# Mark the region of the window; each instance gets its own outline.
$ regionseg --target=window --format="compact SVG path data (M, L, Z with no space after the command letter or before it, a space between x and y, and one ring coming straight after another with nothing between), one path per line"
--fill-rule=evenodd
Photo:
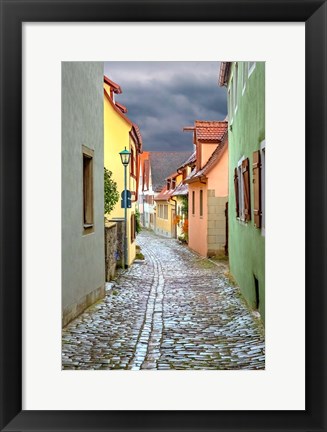
M192 215L195 215L195 191L192 191Z
M239 160L237 168L236 167L234 171L234 187L235 191L236 211L236 217L243 221L247 222L251 219L250 202L250 185L249 162L249 158L245 159L244 157Z
M159 204L158 207L158 218L165 219L167 220L168 218L168 205Z
M168 179L167 182L167 190L170 190L171 186L171 179Z
M200 217L204 216L203 215L203 190L200 190Z
M176 188L176 179L172 179L172 183L171 188L174 189Z
M83 221L84 233L88 233L93 231L94 220L93 199L93 155L94 151L84 146L82 147L83 154Z

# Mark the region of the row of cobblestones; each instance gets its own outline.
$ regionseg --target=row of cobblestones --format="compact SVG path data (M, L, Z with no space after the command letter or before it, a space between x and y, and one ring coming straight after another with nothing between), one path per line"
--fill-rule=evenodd
M230 283L226 276L226 265L213 263L196 255L178 241L159 237L148 231L143 231L136 239L145 257L144 264L135 264L117 278L112 289L103 300L94 305L63 329L62 338L62 369L129 369L133 370L202 369L265 369L265 348L262 324L248 309L237 288Z

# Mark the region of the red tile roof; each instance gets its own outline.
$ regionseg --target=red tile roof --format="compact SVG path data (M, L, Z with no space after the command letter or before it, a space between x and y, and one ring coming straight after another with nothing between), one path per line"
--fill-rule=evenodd
M106 76L104 76L104 82L109 85L112 89L113 92L117 94L121 94L122 92L122 90L120 86L116 83L111 80Z
M142 146L143 142L141 134L139 127L136 123L133 123L133 127L137 136L138 140L140 145Z
M115 102L116 106L123 112L121 113L126 113L128 112L127 107L126 107L123 105L117 102Z
M204 142L213 142L222 141L222 140L227 132L228 128L228 121L203 121L195 120L195 128L196 140Z

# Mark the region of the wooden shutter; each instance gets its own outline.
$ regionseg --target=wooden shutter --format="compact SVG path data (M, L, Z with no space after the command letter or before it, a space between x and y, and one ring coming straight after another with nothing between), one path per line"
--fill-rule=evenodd
M254 224L257 228L261 228L261 211L262 213L261 204L261 170L260 151L255 151L253 154L253 177L254 211L253 209L254 217Z
M250 194L250 181L249 164L249 160L248 158L242 161L243 190L244 206L244 213L245 221L247 221L251 220L251 215Z
M238 171L237 166L234 170L234 185L235 193L236 211L236 217L239 217L239 192L238 175Z

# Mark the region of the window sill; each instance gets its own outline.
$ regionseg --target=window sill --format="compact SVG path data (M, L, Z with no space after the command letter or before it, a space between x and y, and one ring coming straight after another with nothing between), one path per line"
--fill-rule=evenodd
M94 232L94 224L84 224L83 227L83 235L85 235L90 234Z

